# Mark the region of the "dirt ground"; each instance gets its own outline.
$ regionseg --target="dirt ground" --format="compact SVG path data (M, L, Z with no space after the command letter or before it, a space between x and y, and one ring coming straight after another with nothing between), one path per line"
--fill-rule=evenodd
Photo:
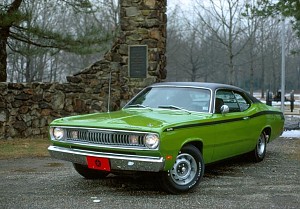
M26 208L120 208L226 208L300 208L300 139L279 138L269 144L266 160L256 164L242 158L230 160L206 167L205 177L196 190L187 194L179 195L170 195L161 190L154 177L150 175L137 177L111 176L102 180L86 180L77 174L70 163L49 158L32 158L0 160L0 208L6 209L11 208L19 209Z

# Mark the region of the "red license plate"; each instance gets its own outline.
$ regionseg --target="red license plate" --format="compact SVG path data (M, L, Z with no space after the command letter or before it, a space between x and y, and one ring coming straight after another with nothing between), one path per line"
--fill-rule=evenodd
M110 166L109 159L107 158L95 157L91 156L88 156L87 155L86 160L87 158L88 168L93 169L106 171L110 171Z

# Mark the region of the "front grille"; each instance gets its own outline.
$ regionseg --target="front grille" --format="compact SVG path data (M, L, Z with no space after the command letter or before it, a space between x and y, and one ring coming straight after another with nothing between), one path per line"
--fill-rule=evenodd
M66 136L63 140L70 142L90 144L99 145L115 146L128 147L134 147L145 148L144 139L145 133L124 132L114 131L101 130L95 129L83 129L70 128L66 129ZM134 138L134 140L131 139Z

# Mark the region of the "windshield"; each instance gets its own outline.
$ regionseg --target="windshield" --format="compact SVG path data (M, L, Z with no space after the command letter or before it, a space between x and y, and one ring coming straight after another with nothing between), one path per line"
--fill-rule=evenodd
M135 97L132 101L127 104L124 108L130 108L134 107L139 108L163 108L183 110L191 111L204 112L209 112L211 94L210 90L206 89L187 87L154 87L150 88L147 88Z

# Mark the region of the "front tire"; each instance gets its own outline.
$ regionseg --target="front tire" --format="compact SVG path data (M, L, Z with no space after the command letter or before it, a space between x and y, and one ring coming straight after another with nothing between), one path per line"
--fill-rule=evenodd
M253 150L251 154L252 156L253 161L256 162L260 162L265 158L266 152L267 142L267 138L265 134L266 133L261 133L260 136L257 141L255 149Z
M82 176L87 179L98 179L105 178L109 173L105 171L101 171L88 168L87 166L75 163L73 163L73 165L76 171Z
M203 176L204 172L204 161L200 151L196 147L192 145L187 145L182 148L172 168L166 172L161 172L161 183L164 189L168 192L175 194L186 192L195 188L200 182Z

